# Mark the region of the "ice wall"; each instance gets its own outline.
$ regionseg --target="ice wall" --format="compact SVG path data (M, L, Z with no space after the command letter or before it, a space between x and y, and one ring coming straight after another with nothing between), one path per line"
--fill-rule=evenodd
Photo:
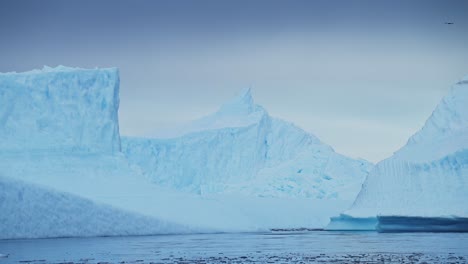
M370 174L364 183L363 188L351 209L345 213L355 216L364 217L381 215L386 216L408 216L431 217L456 216L468 216L468 207L464 205L468 198L468 149L463 149L439 159L425 162L413 162L396 159L382 160Z
M12 152L36 151L75 152L99 152L112 153L120 151L120 142L118 120L119 94L119 79L118 70L114 68L106 69L80 69L60 66L55 68L44 67L44 69L21 73L0 73L0 139L0 149L1 153Z

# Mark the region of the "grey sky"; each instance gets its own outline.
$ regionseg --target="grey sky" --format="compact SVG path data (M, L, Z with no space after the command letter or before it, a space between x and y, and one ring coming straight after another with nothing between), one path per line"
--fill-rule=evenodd
M160 129L191 120L212 112L243 88L250 86L256 102L262 105L273 115L292 122L317 136L341 153L374 161L387 157L404 144L409 136L422 126L425 120L453 83L468 73L468 1L198 1L20 1L0 1L0 71L22 71L49 66L63 65L85 67L119 67L121 76L121 105L119 115L122 135L151 135ZM455 22L451 26L444 22Z

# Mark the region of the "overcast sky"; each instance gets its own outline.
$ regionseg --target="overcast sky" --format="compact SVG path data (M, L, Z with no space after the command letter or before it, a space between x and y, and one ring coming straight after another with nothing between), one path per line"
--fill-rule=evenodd
M44 66L119 67L121 77L121 106L119 112L121 135L151 135L160 129L169 127L209 114L245 87L251 87L254 99L268 110L271 115L290 121L316 135L339 152L354 157L360 157L376 162L390 155L405 143L409 136L418 130L453 83L468 74L468 1L246 1L189 1L9 1L1 0L0 5L0 71L24 71Z

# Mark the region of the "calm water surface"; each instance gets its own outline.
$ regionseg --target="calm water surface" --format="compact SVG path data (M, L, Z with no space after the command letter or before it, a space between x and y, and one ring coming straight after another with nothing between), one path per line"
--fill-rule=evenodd
M252 233L173 235L127 237L71 238L31 240L0 240L0 254L9 254L7 258L0 258L0 263L96 263L100 262L119 263L253 263L347 263L354 262L377 263L400 263L404 262L421 263L468 263L468 233L400 233L396 234L365 232L337 232L316 231L299 233Z

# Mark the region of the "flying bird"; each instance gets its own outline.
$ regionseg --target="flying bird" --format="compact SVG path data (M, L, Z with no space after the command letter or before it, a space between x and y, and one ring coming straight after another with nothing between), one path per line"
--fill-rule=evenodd
M449 25L453 25L455 23L451 22L446 22L443 24Z

